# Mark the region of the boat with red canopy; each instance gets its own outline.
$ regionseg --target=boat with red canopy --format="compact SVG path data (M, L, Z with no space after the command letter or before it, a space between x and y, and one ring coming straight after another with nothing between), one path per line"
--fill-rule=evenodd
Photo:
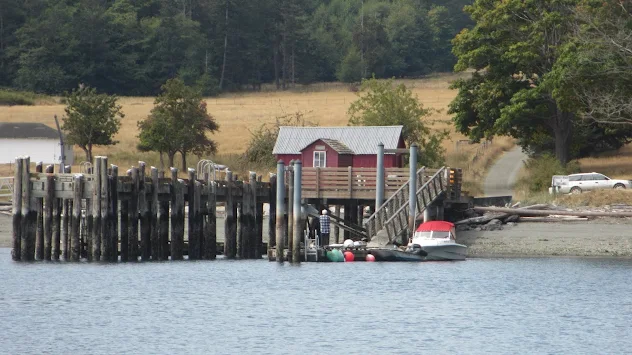
M467 246L456 243L455 227L453 223L445 221L431 221L420 224L413 234L409 241L408 248L412 250L420 248L427 253L424 259L428 261L449 260L465 260L467 253Z

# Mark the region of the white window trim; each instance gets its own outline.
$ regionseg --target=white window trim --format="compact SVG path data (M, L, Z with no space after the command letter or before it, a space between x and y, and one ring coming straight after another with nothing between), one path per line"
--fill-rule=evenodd
M314 151L313 154L313 167L317 167L324 168L326 167L326 157L327 159L326 151ZM323 166L316 165L316 162L319 161L316 157L318 155L322 153L324 157L323 164L325 165Z

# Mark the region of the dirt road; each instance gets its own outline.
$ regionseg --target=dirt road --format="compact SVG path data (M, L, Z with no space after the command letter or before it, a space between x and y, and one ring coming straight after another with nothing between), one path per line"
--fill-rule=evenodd
M509 151L505 152L501 158L491 167L484 181L483 188L485 196L506 196L513 195L513 186L517 180L518 174L523 165L523 161L527 160L527 155L523 153L521 147L517 146Z

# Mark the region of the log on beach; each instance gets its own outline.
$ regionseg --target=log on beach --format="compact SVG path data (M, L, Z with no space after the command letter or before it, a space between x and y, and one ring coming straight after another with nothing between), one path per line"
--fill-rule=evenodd
M473 210L481 212L494 212L512 214L523 216L543 216L558 215L584 217L632 217L632 212L616 212L594 211L575 211L553 210L534 210L492 207L474 207Z

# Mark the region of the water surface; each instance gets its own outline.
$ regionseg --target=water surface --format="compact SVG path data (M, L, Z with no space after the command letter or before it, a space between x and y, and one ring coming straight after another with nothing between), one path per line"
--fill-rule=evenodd
M632 348L632 261L592 259L475 259L454 263L304 263L300 266L282 265L265 261L198 261L104 265L81 263L13 263L8 249L0 249L0 352L8 354L171 354L175 353L214 354L261 354L334 353L357 354L385 353L408 354L430 353L437 354L629 354Z

